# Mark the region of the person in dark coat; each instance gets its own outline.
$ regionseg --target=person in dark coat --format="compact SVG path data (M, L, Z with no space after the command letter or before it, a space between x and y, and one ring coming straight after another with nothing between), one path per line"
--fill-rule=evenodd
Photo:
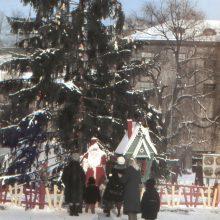
M73 215L78 216L83 202L83 196L85 188L85 177L86 179L85 173L79 162L80 158L79 154L75 152L72 156L71 161L64 168L62 176L62 182L64 183L65 187L64 192L65 198L65 202L70 205L69 206L70 214L72 217Z
M85 190L85 194L84 196L86 205L85 210L86 213L88 213L88 210L91 209L91 211L94 215L95 211L95 205L98 201L99 203L101 199L99 187L95 184L96 182L94 177L89 177L88 182L88 184Z
M140 199L141 179L141 173L139 167L134 158L130 158L128 162L128 166L125 170L123 175L119 174L120 180L121 183L124 184L124 214L128 214L128 220L137 220L137 213L140 213L141 209L140 203Z
M125 159L122 157L118 157L116 165L115 164L108 176L108 182L106 185L106 187L103 195L104 211L105 213L106 211L106 216L109 217L110 215L110 211L113 207L115 205L117 209L117 216L119 217L121 214L121 209L123 201L124 189L124 185L120 182L118 174L123 174L125 169Z
M146 185L146 189L142 197L141 202L141 210L142 218L146 220L155 220L160 209L160 199L159 194L156 189L155 187L156 181L153 179L148 179L146 182L145 187Z

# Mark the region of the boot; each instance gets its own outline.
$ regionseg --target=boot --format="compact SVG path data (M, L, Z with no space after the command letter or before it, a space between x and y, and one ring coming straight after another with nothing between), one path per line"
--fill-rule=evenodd
M69 207L69 215L72 216L74 215L74 205L71 204Z
M79 216L78 211L78 209L76 205L74 204L70 206L70 216Z
M74 210L73 215L75 216L79 216L79 209L78 205L74 204Z
M116 205L117 209L117 214L118 212L117 217L119 217L121 216L121 203L117 203Z
M78 213L82 213L83 212L82 209L82 205L81 203L78 207Z
M120 217L121 216L120 211L119 209L118 212L117 217Z
M110 217L110 210L106 210L106 217Z

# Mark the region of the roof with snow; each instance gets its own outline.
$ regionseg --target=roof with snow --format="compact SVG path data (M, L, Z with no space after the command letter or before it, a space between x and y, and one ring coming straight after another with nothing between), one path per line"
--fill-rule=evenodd
M128 138L128 133L127 131L116 149L115 152L117 154L129 156L131 156L135 158L152 158L153 155L157 154L157 151L153 143L152 142L150 137L148 128L147 128L142 125L143 124L137 123L133 126L132 133L132 134L130 138Z
M188 28L188 24L187 20L184 24L179 27L185 30L185 32L183 35L183 40L190 41L195 40L193 41L206 42L220 42L220 20L205 20L199 22L194 26L191 27L193 28ZM168 23L165 24L159 25L149 28L146 29L142 31L137 31L133 34L126 37L123 39L138 41L165 41L169 40L171 41L175 40L174 33L173 35L172 28L173 26ZM167 38L162 34L162 30L164 32L167 37Z

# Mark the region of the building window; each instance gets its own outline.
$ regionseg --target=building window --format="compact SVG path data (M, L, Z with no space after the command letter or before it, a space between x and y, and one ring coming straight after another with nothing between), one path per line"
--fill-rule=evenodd
M211 36L216 35L216 31L215 30L210 28L206 28L203 32L203 35L206 36Z

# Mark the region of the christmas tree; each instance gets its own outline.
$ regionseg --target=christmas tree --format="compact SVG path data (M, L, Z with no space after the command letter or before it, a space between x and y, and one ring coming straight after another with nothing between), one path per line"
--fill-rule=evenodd
M122 39L122 32L124 17L121 3L117 0L81 0L77 2L68 0L20 0L25 4L31 4L36 12L36 19L22 20L9 18L13 33L22 29L25 34L29 33L28 37L22 40L18 45L26 49L26 54L20 55L9 61L2 64L1 69L11 74L22 75L27 72L31 75L28 79L20 77L0 82L0 92L9 98L10 104L5 106L1 120L0 139L3 144L12 148L27 149L36 149L43 144L46 153L49 145L59 146L67 151L84 152L91 137L96 136L109 150L114 151L123 136L127 119L131 118L136 121L140 121L150 129L155 139L159 134L157 128L160 114L147 103L148 97L154 92L149 90L138 91L134 90L135 79L154 64L131 61L131 53L134 46L132 42L128 43ZM26 170L32 166L33 160L28 160ZM16 161L20 161L17 154Z

